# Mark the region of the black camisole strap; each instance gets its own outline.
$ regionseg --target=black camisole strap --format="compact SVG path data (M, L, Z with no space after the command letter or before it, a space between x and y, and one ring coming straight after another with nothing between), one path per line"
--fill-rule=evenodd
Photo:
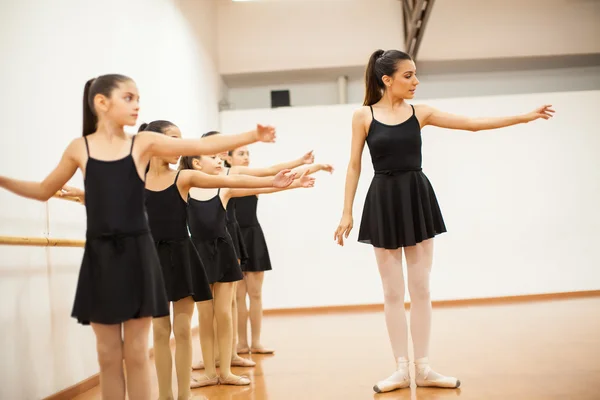
M412 116L416 115L415 114L415 109L413 105L411 103L410 105L412 109Z
M132 141L130 150L130 154L132 154L132 150L134 145L134 140L135 142L136 135L133 135L132 137Z
M177 185L177 181L180 173L181 171L182 170L178 170L174 181L174 185Z
M369 105L370 111L371 109L372 119L374 119L374 114L373 110L372 105Z
M90 155L88 141L86 136L84 136L85 145L86 147L86 151L89 159Z

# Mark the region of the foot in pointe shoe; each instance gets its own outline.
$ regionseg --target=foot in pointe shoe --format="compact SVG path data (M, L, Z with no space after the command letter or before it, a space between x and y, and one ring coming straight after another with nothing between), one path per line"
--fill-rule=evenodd
M233 374L229 375L229 376L220 378L219 381L221 385L222 385L245 386L250 385L251 381L250 380L247 376L238 376Z
M198 377L193 377L191 378L190 387L192 389L200 388L202 387L218 385L219 383L219 376L209 377L205 375L203 375Z
M241 357L239 355L235 355L232 359L231 364L231 366L242 367L255 367L256 363L252 360Z
M415 380L418 387L428 387L449 388L454 389L459 387L461 383L457 378L442 375L432 370L429 364L428 358L422 358L415 361L415 370L416 376Z
M375 392L380 393L389 392L394 390L406 388L410 387L411 380L410 382L409 366L408 359L404 357L397 358L397 368L395 372L390 376L383 380L378 382L373 388Z
M274 354L275 351L272 349L266 348L263 346L259 344L260 345L254 345L250 348L250 352L253 354Z

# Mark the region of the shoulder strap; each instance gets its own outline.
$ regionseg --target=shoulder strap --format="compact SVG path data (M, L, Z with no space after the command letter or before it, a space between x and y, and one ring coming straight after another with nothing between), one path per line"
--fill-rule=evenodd
M225 175L229 175L230 171L230 168L227 168L227 174Z
M415 113L415 109L413 105L411 103L410 105L412 109L412 114L414 117Z
M374 114L373 110L372 105L369 105L370 110L371 110L372 117L374 120Z
M136 136L137 135L133 135L132 137L132 141L130 151L130 155L132 152L132 148L133 150L134 143Z
M176 186L178 178L181 171L182 170L178 170L178 171L175 178L174 183Z
M86 136L84 136L85 145L86 147L86 151L89 159L90 155L88 141Z

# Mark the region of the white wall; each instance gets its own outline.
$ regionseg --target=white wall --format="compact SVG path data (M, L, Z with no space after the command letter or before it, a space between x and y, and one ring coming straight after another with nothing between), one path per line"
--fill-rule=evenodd
M558 112L554 119L493 131L474 133L426 127L423 132L424 170L435 188L449 232L438 237L432 279L432 298L438 300L600 289L600 257L596 249L600 219L597 207L600 202L600 137L597 133L595 114L600 102L600 91L587 91L428 100L429 104L450 112L475 116L507 115L526 112L541 104L552 103ZM260 196L259 217L267 238L274 269L267 273L264 289L264 305L266 309L317 306L380 303L383 298L372 248L356 241L364 200L372 175L372 166L366 149L354 209L355 227L345 248L334 245L333 234L341 216L346 168L349 156L352 112L358 105L329 106L229 111L221 112L221 130L232 133L255 122L275 124L279 133L277 145L250 147L254 166L262 166L297 157L307 150L314 148L318 162L333 163L337 169L333 177L320 172L315 188Z
M427 99L463 97L540 92L595 90L600 89L600 66L577 67L500 71L426 74L418 75L421 82L418 89L418 98ZM291 106L338 105L338 88L336 80L317 82L280 84L276 85L262 85L228 88L227 97L230 109L240 110L245 109L271 108L270 91L275 90L289 90ZM347 89L348 103L362 103L364 95L364 79L349 79Z
M132 76L137 82L142 98L140 122L155 119L169 119L180 125L185 137L195 136L218 125L218 105L221 82L212 58L216 48L216 32L201 39L202 29L190 27L199 14L184 17L183 13L191 7L205 19L215 21L217 8L209 2L162 0L108 0L100 2L88 0L0 1L0 75L2 122L3 133L0 137L0 173L21 179L40 180L55 166L69 141L81 135L81 101L85 80L100 74L116 72ZM83 249L18 247L0 246L0 327L0 399L40 399L97 373L94 336L90 327L81 327L70 315ZM47 233L46 205L0 191L0 235L40 237ZM50 237L83 239L85 230L85 209L77 204L52 200L48 203ZM78 173L71 183L81 187L81 177Z

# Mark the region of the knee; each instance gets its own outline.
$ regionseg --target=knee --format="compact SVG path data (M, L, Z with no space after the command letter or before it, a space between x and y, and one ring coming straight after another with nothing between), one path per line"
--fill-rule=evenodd
M384 300L386 304L395 304L404 302L405 295L403 287L384 287Z
M153 331L153 339L154 343L159 344L164 344L169 342L170 338L171 328L170 321L166 321L154 320L152 325ZM170 317L165 317L168 318Z
M98 343L97 346L98 360L101 371L119 366L123 361L123 343L120 341L112 343Z
M191 338L191 323L190 319L186 316L182 316L174 321L174 328L173 330L176 342L189 341Z
M250 299L251 302L255 302L263 300L262 299L262 291L260 287L254 287L250 288L249 286L248 291L248 295Z
M428 282L426 281L416 280L418 281L409 282L409 286L408 284L411 302L417 301L430 301L430 291Z
M124 349L125 361L129 369L132 367L137 368L143 368L148 361L149 357L148 350L147 341L142 339L138 339L125 342Z

